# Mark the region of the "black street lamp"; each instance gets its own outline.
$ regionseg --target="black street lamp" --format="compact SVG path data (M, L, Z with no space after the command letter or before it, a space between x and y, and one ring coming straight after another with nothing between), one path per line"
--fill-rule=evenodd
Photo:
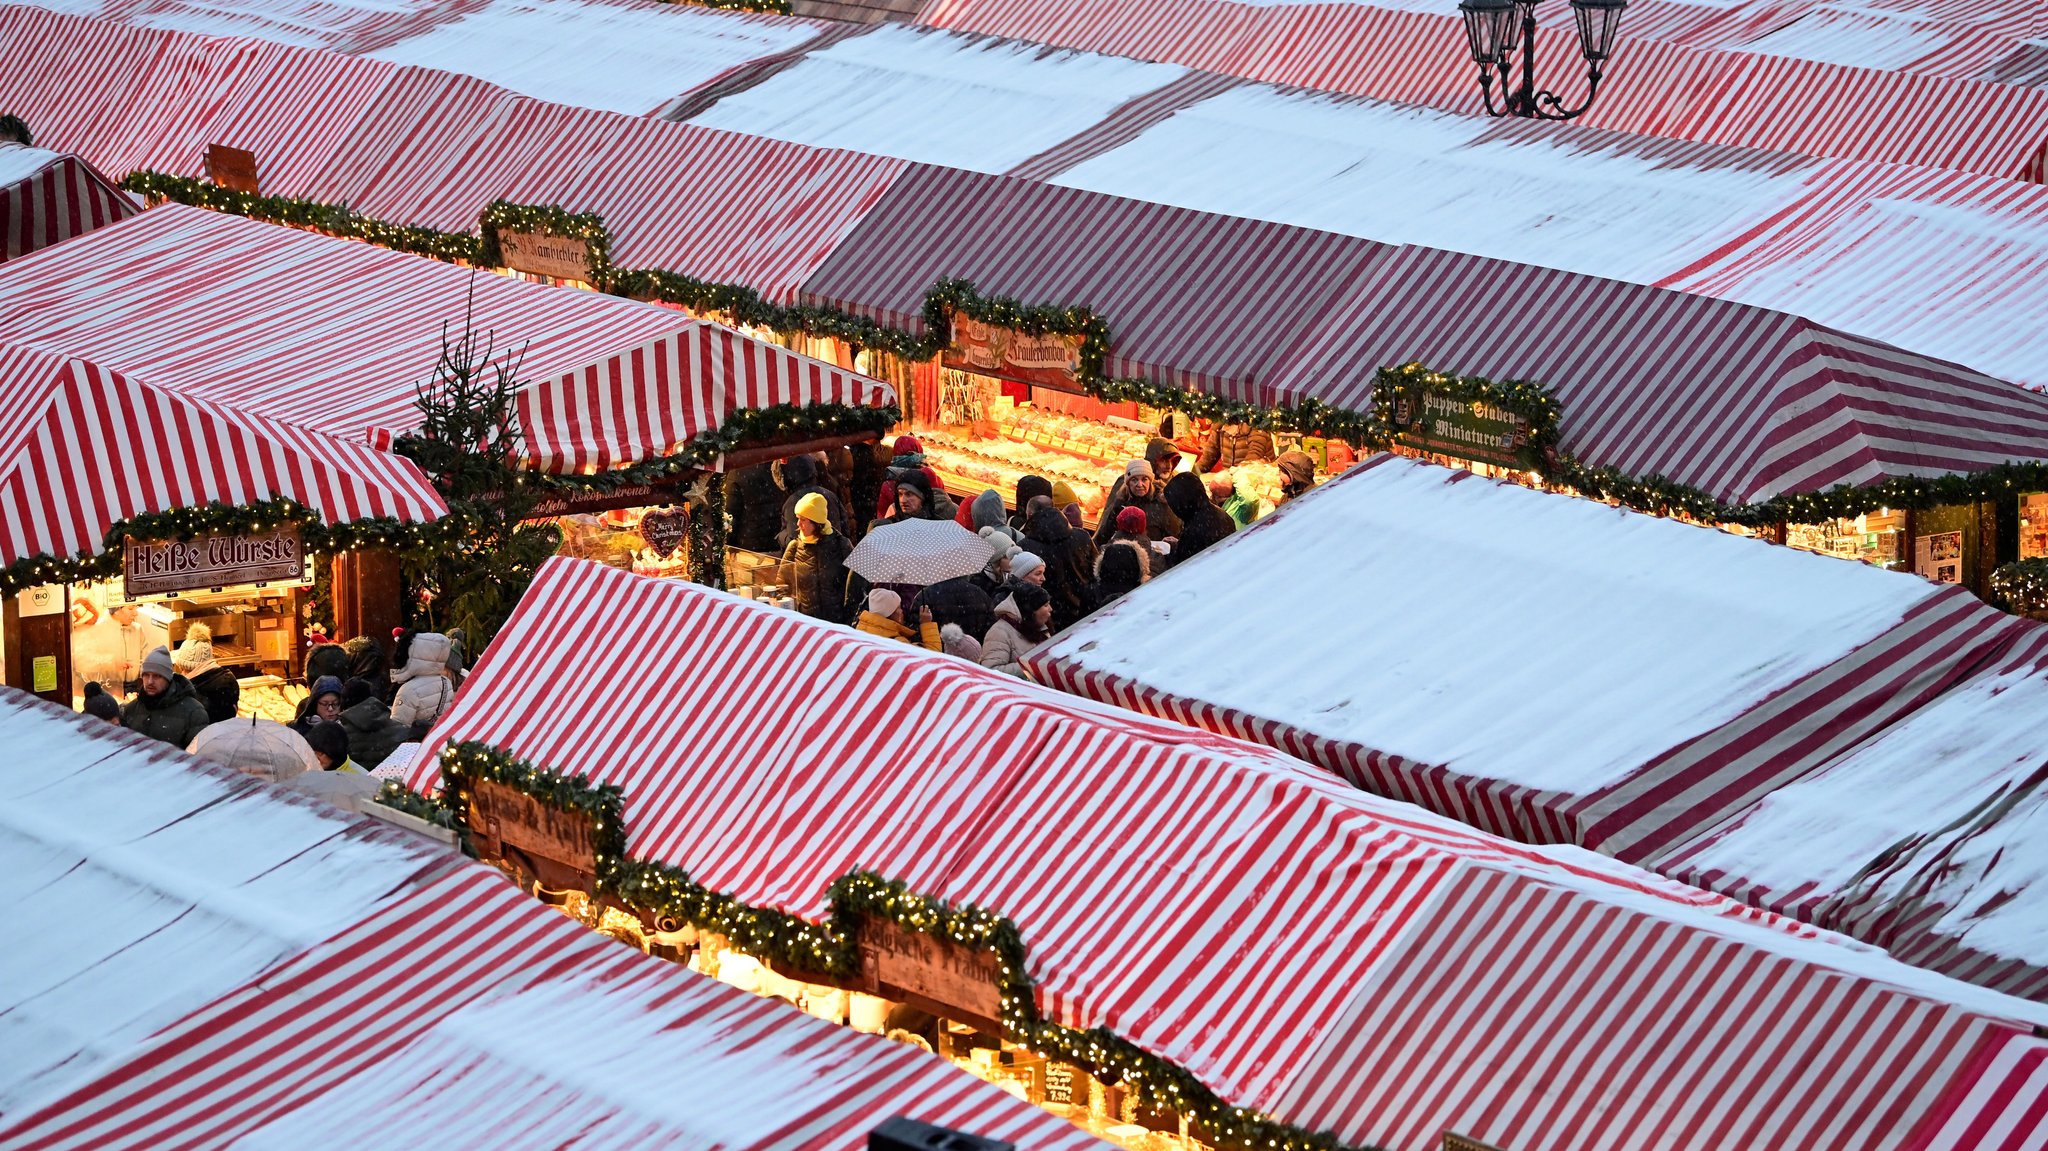
M1473 61L1479 65L1485 107L1490 115L1569 120L1583 114L1592 105L1626 0L1570 0L1575 16L1581 52L1588 68L1586 101L1575 109L1566 109L1561 97L1535 88L1535 7L1542 0L1461 0L1459 5ZM1521 76L1519 86L1510 86L1515 53L1514 30L1519 21ZM1496 109L1491 89L1497 73L1504 105Z

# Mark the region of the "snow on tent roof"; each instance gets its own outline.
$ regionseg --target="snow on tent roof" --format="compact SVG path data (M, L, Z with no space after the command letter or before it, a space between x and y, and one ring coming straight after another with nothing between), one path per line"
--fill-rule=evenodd
M636 116L654 112L678 95L749 61L796 49L819 35L827 25L780 16L726 12L633 0L489 0L485 4L456 6L457 13L432 29L370 52L373 58L467 74L531 97Z
M661 456L744 407L829 403L876 405L894 400L887 385L666 309L591 292L557 290L356 243L169 204L0 268L0 330L25 332L34 347L79 355L159 389L362 442L409 430L419 421L415 385L431 375L446 323L459 325L473 292L475 330L495 332L500 350L524 346L520 416L532 462L550 470L592 469Z
M1368 790L1411 801L1493 832L1534 842L1573 842L1633 861L1700 833L1818 766L1970 671L2022 625L1958 589L1588 502L1479 479L1465 472L1379 456L1060 635L1028 660L1034 676L1088 696L1263 741L1301 755ZM1314 595L1275 594L1306 585Z
M560 772L621 788L627 849L747 905L822 920L835 879L865 869L955 906L973 904L1016 923L1044 1016L1077 1029L1101 1026L1188 1069L1232 1103L1402 1151L1435 1146L1444 1128L1529 1151L1715 1147L1759 1141L1793 1115L1826 1144L1902 1149L1918 1125L1939 1120L1976 1054L2019 1043L2048 1010L1897 964L1873 949L1569 848L1527 848L1353 789L1274 751L1075 699L956 660L690 585L557 558L545 566L427 750L476 739ZM407 779L422 790L439 785L431 753ZM1654 1063L1655 1075L1608 1074Z
M1601 98L1583 124L1708 143L1776 149L1810 155L1944 167L2010 178L2026 174L2048 139L2048 91L1782 57L1762 56L1631 37L1625 28ZM919 15L929 25L1231 72L1247 78L1478 113L1481 100L1453 6L1432 4L1420 11L1374 4L1328 3L1249 4L1209 2L1162 7L1083 0L932 0ZM1564 26L1538 29L1538 56L1552 60L1577 58L1576 36ZM1914 106L1913 117L1870 117L1859 109ZM1568 102L1577 103L1581 87L1572 76L1561 85Z
M886 24L811 53L755 86L727 95L690 121L697 124L819 146L837 147L978 171L1001 172L1095 124L1123 103L1175 81L1186 73L1181 67L1046 48L1037 44Z
M1051 179L1068 186L1333 231L1391 243L1409 243L1714 295L1801 315L1830 326L2026 384L2048 383L2041 352L2048 343L2048 189L2002 179L1672 141L1568 125L1493 122L1449 112L1245 85L1175 112L1134 137L1122 136Z
M78 157L0 141L0 263L136 214L141 206Z
M1082 1151L1103 1146L1075 1128L913 1048L841 1029L620 946L534 901L485 867L199 761L91 718L0 690L0 731L31 768L0 777L0 886L17 928L0 963L0 1145L47 1148L366 1147L458 1142L488 1124L495 1146L523 1149L629 1145L854 1151L877 1122L897 1113L1038 1148Z
M430 879L449 865L449 855L366 834L363 826L230 773L206 769L171 748L7 689L0 691L0 722L15 768L0 776L0 880L14 925L0 963L0 1114L17 1115L28 1100L98 1072L166 1025L378 909L397 887Z
M2048 820L2042 788L2048 777L2048 629L2035 628L1995 666L1957 685L1873 739L1837 757L1806 778L1770 794L1737 819L1650 862L1657 870L1864 939L1922 966L2032 999L2048 998Z
M383 518L420 523L446 514L446 505L427 477L408 459L352 441L154 388L94 363L0 340L0 537L0 564L36 557L72 557L100 553L112 526L136 516L214 504L241 505L290 498L331 524Z

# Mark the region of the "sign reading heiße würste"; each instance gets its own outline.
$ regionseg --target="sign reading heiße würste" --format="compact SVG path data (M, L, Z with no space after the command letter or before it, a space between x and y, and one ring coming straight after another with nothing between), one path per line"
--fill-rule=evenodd
M306 573L305 556L297 524L288 524L260 533L208 535L189 540L158 541L127 539L124 550L124 593L129 598L162 593L260 583L302 581Z

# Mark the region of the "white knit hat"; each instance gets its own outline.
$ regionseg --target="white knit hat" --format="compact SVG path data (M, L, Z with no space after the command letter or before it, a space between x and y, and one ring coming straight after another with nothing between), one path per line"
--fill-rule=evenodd
M901 596L896 592L886 588L876 588L871 590L867 598L867 610L883 617L893 616L901 607Z
M1025 579L1028 575L1044 566L1044 560L1035 553L1020 550L1018 554L1011 558L1011 576L1019 580Z

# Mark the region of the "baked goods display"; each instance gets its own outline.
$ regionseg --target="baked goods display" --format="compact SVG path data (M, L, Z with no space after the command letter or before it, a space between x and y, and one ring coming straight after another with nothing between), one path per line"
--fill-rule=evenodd
M245 717L257 717L288 724L296 718L298 706L308 694L308 687L302 684L285 683L272 675L241 680L238 714Z

